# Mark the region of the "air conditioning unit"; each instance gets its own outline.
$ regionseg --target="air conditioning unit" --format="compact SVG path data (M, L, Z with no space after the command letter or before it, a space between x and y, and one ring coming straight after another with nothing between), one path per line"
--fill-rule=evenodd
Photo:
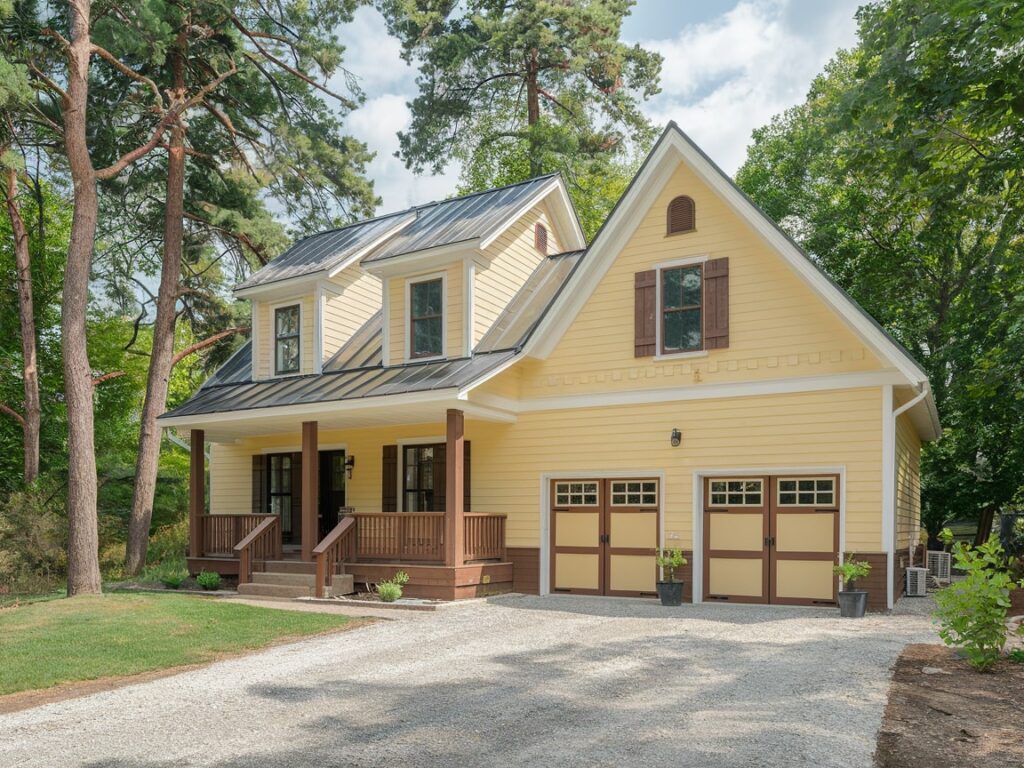
M949 582L951 571L951 553L942 551L928 551L926 557L927 573L942 582Z
M919 567L908 567L906 570L906 596L926 596L927 592L927 587L928 569Z

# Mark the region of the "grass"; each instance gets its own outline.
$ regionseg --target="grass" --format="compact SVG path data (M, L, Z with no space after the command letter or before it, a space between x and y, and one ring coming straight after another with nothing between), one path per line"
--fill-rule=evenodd
M205 662L228 655L263 647L273 642L342 628L354 620L343 616L269 609L181 595L135 594L109 594L39 602L0 609L0 695L51 687L59 684L140 673Z

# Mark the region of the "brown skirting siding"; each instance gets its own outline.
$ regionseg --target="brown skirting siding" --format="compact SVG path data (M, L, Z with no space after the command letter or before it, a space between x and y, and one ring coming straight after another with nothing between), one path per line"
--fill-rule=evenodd
M887 557L885 553L871 552L853 552L854 559L867 561L871 566L871 572L867 577L858 581L856 585L858 589L868 590L867 610L873 612L883 612L887 610L887 598L888 578Z
M409 597L449 600L495 595L512 591L513 565L509 562L479 563L453 567L438 565L371 563L344 563L344 571L353 576L357 590L363 589L365 584L374 584L394 576L401 569L409 575L409 581L402 592Z
M513 564L513 591L526 594L539 594L540 554L540 549L536 547L507 547L507 560Z

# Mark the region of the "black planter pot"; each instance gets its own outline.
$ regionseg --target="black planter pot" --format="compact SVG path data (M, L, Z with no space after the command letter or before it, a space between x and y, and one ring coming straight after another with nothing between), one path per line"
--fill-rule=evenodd
M868 592L863 590L850 590L846 591L839 591L838 596L841 617L856 618L860 618L865 616Z
M663 606L681 606L683 599L683 589L684 583L680 581L664 582L660 580L657 584L657 589L659 597Z

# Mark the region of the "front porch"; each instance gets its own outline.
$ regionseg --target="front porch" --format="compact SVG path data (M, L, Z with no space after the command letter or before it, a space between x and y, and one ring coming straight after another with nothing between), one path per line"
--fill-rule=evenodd
M322 467L318 421L302 422L301 455L296 457L296 508L274 513L228 514L205 511L205 431L193 428L191 435L190 534L188 566L191 573L206 570L237 578L240 585L273 581L267 574L296 574L292 581L306 583L299 574L309 575L309 594L322 597L347 587L349 575L356 589L365 589L403 569L410 577L404 593L412 597L451 599L497 594L512 589L512 564L506 560L505 515L466 511L466 447L464 437L464 416L461 410L447 409L445 421L444 458L436 484L444 511L366 511L346 506L329 509L319 473ZM380 509L387 510L388 502L382 497ZM254 509L258 497L254 486Z

